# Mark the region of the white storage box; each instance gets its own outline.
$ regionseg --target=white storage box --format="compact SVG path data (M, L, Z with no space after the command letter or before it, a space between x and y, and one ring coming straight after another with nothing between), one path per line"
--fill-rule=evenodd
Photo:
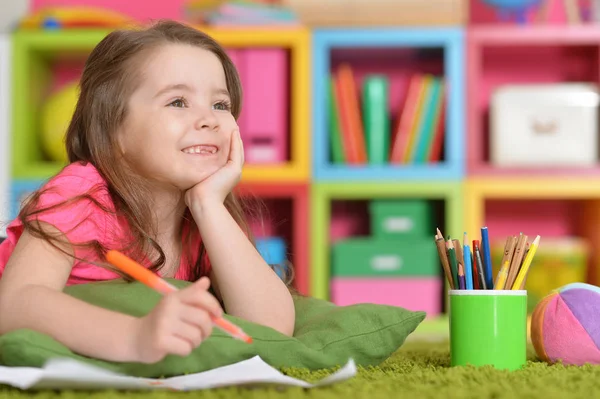
M531 167L592 166L597 163L598 143L597 125L599 96L597 86L591 84L562 83L558 84L512 85L501 87L493 93L490 105L490 159L495 166L517 167L522 166Z

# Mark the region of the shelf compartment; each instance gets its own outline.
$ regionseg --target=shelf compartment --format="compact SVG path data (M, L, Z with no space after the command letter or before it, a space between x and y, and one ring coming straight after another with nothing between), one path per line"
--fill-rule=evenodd
M600 176L600 164L588 167L497 167L490 162L490 102L493 91L500 86L508 84L584 83L598 84L600 80L600 31L589 26L504 26L500 27L470 27L466 36L467 50L467 73L469 77L467 85L467 176L517 177L562 175L560 176Z
M85 59L94 46L106 36L107 30L85 30L68 31L18 31L13 36L13 109L12 146L13 150L12 177L23 179L47 178L57 173L64 165L59 161L50 161L44 154L39 143L40 120L35 117L39 112L42 100L51 88L64 81L66 76L78 76ZM242 176L242 181L287 181L306 182L309 176L308 91L308 73L309 34L304 28L293 28L282 30L280 34L273 35L271 29L263 28L203 30L211 35L227 49L270 46L287 49L289 56L289 110L289 161L281 164L245 164Z
M268 236L279 235L284 238L288 246L288 253L294 269L294 286L301 294L308 294L310 287L308 264L310 251L308 240L309 221L307 216L310 212L309 205L309 188L307 184L297 183L274 184L270 183L243 183L236 188L236 193L250 202L258 200L256 204L266 212L266 218L262 225L253 222L254 233L259 236Z
M457 238L462 231L461 226L463 220L462 211L462 185L439 181L430 183L395 183L391 182L351 183L327 183L321 182L313 184L311 196L311 295L327 300L331 300L331 282L333 277L331 269L331 245L347 237L366 237L374 235L370 226L368 201L375 199L423 199L436 204L437 216L432 224L440 224L445 233ZM434 226L431 233L432 250L436 251L433 244Z
M446 28L448 29L316 29L313 38L313 140L314 146L313 173L316 180L375 180L457 178L462 177L464 160L462 143L463 121L463 30ZM342 63L349 64L355 72L358 91L365 76L377 73L385 75L389 81L390 132L394 132L394 124L405 97L408 78L412 72L430 73L443 78L451 88L446 97L446 112L442 162L427 164L338 164L331 161L331 147L329 135L328 95L331 72ZM389 142L391 147L394 138L392 133Z

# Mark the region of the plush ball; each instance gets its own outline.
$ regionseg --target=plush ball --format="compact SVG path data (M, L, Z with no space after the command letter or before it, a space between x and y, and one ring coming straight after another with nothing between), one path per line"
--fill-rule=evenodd
M74 111L78 97L78 82L74 81L67 84L56 92L52 93L43 105L41 117L41 142L43 149L51 161L67 162L67 156L64 140L66 132Z
M550 363L560 362L571 365L600 364L600 287L582 283L572 283L564 286L554 291L542 299L536 306L531 318L531 339L538 357Z

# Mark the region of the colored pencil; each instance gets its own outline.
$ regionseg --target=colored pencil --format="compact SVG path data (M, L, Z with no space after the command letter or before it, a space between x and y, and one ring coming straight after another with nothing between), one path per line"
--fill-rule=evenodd
M458 263L456 255L456 251L453 245L453 241L448 238L447 242L446 240L446 245L451 268L452 276L454 281L458 282Z
M474 249L471 254L472 275L473 287L474 290L480 289L479 276L476 263L476 259L474 255Z
M510 263L512 259L517 240L515 236L508 236L507 240L505 245L503 257L501 263L501 268L497 276L496 283L495 281L494 289L499 290L505 289L506 280L507 280Z
M146 285L164 295L177 291L177 288L167 282L154 273L123 254L115 250L111 250L106 253L106 258L108 262L138 281ZM233 337L244 341L248 343L252 343L252 338L246 334L241 328L221 317L211 316L212 320L215 325Z
M457 239L452 239L453 246L455 249L456 254L457 258L457 275L458 273L458 266L459 268L461 264L462 265L464 270L464 265L463 250L462 245L461 245L459 240Z
M490 245L488 229L487 227L481 227L481 246L482 256L484 264L485 277L486 287L489 289L493 289L492 263L491 258Z
M452 273L447 255L445 243L443 236L436 235L435 243L437 248L439 257L444 273L449 284L450 289L455 289L456 285L452 276Z
M480 289L487 290L486 280L483 261L480 248L479 240L473 240L473 249L475 260L477 270Z
M436 228L436 232L437 232L436 238L442 238L444 237L442 233L439 228Z
M511 289L516 290L523 289L525 282L526 277L528 272L531 265L532 260L539 245L540 237L538 234L530 246L529 250L522 264L521 268L513 285Z
M459 264L458 269L458 275L459 285L459 289L464 290L466 289L465 275L464 272L463 265L461 264Z
M494 290L503 290L508 276L509 262L510 261L504 261L506 262L502 265L497 277L494 288Z
M467 235L464 231L463 240L463 252L464 266L465 274L466 290L472 290L473 288L472 266L471 263L472 256Z

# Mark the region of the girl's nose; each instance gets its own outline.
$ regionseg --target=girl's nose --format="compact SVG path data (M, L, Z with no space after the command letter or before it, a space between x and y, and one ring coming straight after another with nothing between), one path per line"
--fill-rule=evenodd
M214 113L211 109L207 109L201 111L199 116L196 122L195 128L199 130L206 129L212 130L216 130L219 126L218 119Z

